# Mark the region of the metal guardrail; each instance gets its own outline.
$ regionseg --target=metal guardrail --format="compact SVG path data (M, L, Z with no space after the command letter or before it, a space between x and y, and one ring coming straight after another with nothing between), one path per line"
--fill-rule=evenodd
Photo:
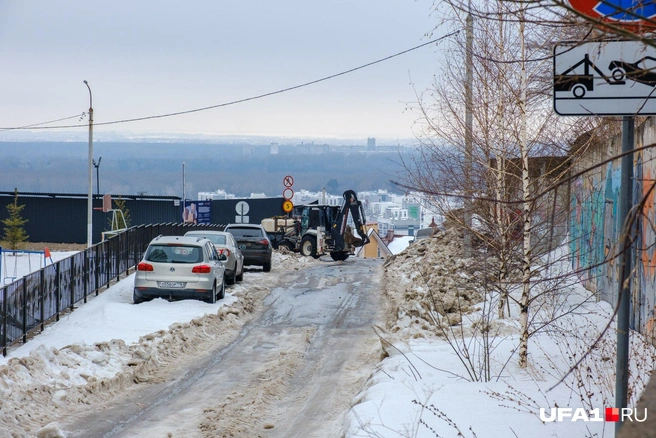
M130 228L119 234L71 256L56 262L0 288L0 346L3 356L7 356L7 347L19 343L26 343L30 335L43 331L47 323L59 321L60 315L74 310L76 305L86 303L89 296L93 295L98 296L101 288L108 286L112 280L117 281L140 261L150 241L158 235L181 235L190 230L223 230L226 225L194 225L178 223L143 225Z

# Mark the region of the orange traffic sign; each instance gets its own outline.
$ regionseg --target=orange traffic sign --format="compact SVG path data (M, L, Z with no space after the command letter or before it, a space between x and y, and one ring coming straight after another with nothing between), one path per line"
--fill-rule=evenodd
M285 200L283 203L282 208L285 213L288 213L292 211L293 207L293 203L289 200Z

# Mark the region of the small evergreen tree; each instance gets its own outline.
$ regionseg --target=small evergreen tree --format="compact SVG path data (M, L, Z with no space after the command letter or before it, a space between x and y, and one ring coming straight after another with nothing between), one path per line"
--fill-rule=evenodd
M14 196L14 202L8 205L7 208L10 217L1 221L5 226L3 239L8 245L10 249L15 250L19 249L21 243L25 242L29 237L26 233L23 226L28 220L21 217L21 212L26 205L18 205L18 191L15 187Z

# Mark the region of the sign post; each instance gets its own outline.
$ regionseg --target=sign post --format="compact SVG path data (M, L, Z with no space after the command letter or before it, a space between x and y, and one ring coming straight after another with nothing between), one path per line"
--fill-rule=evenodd
M620 272L617 309L617 340L615 408L626 409L628 402L629 344L631 296L632 253L630 244L634 228L628 221L633 204L633 158L635 123L635 115L656 115L656 49L639 42L631 41L608 41L581 44L561 43L554 48L554 110L561 115L602 115L623 116L621 176L619 211L621 234L618 247ZM655 30L656 3L639 0L569 0L571 7L600 23L599 27L603 30L619 27L638 34ZM621 416L615 427L615 434L619 433L623 423Z
M293 203L292 201L294 194L292 187L294 180L291 175L288 175L283 178L283 184L285 187L282 193L284 200L282 207L283 211L289 214L293 209Z

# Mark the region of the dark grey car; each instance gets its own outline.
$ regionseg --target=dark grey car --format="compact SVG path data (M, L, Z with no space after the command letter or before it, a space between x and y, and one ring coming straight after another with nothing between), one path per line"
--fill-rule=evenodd
M228 224L224 230L231 233L235 239L239 248L244 256L244 265L251 265L262 266L265 272L271 271L272 247L266 232L263 226L258 224Z

